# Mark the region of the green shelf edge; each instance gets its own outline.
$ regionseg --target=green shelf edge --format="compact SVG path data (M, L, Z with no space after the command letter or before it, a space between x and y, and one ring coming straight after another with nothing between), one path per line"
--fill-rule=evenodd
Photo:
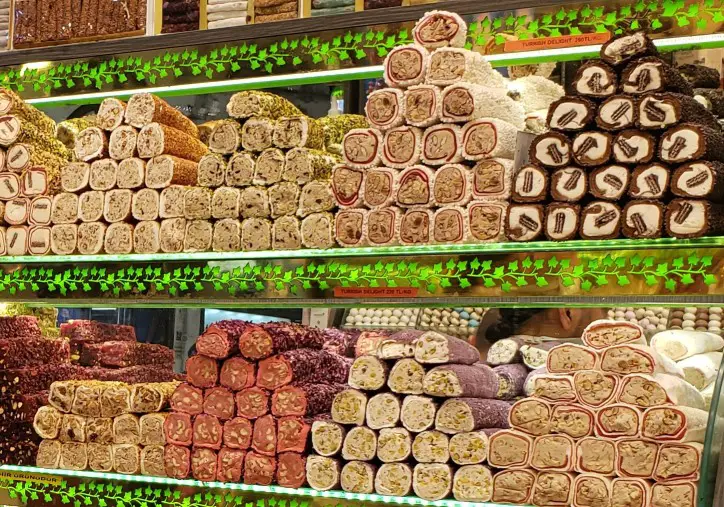
M427 501L416 497L405 497L387 496L375 494L360 494L334 490L330 491L319 491L308 488L295 489L278 486L263 486L238 483L208 482L193 480L183 480L148 476L128 475L113 473L104 473L88 471L75 471L48 469L27 466L11 465L0 465L0 471L68 477L96 479L108 481L134 482L149 484L159 484L171 486L187 486L200 488L219 489L235 491L246 491L258 493L292 495L311 497L331 498L403 505L451 507L502 507L508 504L500 504L485 502L462 502L454 500Z
M171 253L113 255L104 254L90 255L6 256L0 258L0 264L44 264L142 262L205 262L244 260L307 259L318 258L341 258L387 256L432 255L445 255L450 254L471 255L536 252L582 252L608 250L637 250L650 249L724 247L724 237L703 237L705 238L687 239L666 238L647 240L620 239L612 240L576 240L559 242L543 241L524 243L506 242L498 243L375 247L316 249L276 251Z

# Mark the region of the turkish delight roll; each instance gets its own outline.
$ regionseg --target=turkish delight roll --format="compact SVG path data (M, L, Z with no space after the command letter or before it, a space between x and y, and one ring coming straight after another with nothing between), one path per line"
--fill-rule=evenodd
M462 130L458 125L443 124L429 127L424 131L422 142L422 150L421 157L424 164L435 166L439 166L452 163L457 163L462 161Z
M188 252L195 252L208 251L211 247L213 239L213 226L208 220L188 220L186 223L186 228L184 238L184 242L183 251Z
M570 163L573 153L570 140L563 134L556 132L550 132L536 137L530 146L529 155L531 162L546 167L556 168L566 166Z
M288 100L280 96L271 93L253 90L254 91L245 91L234 94L229 101L227 107L227 111L230 117L235 118L246 118L254 116L268 116L276 119L285 116L289 116L302 115L301 111Z
M237 187L251 185L253 181L253 177L255 170L255 159L253 154L246 152L239 152L230 157L225 173L225 184L228 186L233 186Z
M412 448L412 438L408 430L401 428L381 428L377 440L377 455L378 459L385 463L394 462L401 462L406 460L410 456Z
M191 137L198 138L198 130L194 123L181 112L171 106L162 99L149 93L139 93L133 95L129 100L125 110L125 122L133 126L140 128L154 122L170 126L183 132Z
M439 206L455 205L459 206L467 204L472 197L473 191L472 186L473 182L473 178L472 174L468 168L460 164L447 164L436 171L434 180L432 196L435 203Z
M582 336L582 340L586 346L599 350L604 349L610 346L629 343L646 344L646 340L643 329L638 324L634 323L601 319L593 322L584 329Z
M552 412L552 406L547 402L542 400L529 398L517 401L510 409L510 426L520 431L533 435L539 435L548 434L550 427L550 420ZM507 427L506 423L497 427Z
M523 167L518 171L513 179L512 188L512 201L517 202L525 203L528 202L537 202L546 200L550 181L549 175L546 169L531 164Z
M323 420L317 420L312 423L311 432L311 440L312 446L315 452L323 456L334 456L341 450L346 436L346 430L342 425L335 422Z
M52 198L49 196L37 196L31 200L28 219L28 223L32 225L43 226L51 224L52 204Z
M276 147L284 149L289 149L297 147L304 147L316 149L324 149L325 145L324 128L322 124L318 120L304 116L293 116L289 117L280 118L276 124L275 130L273 136L273 142Z
M638 439L621 439L616 442L617 457L616 474L620 477L637 477L646 479L652 476L658 455L659 444Z
M206 448L194 448L191 453L191 472L194 479L201 481L212 481L216 479L217 475L217 454L214 450Z
M469 84L480 85L490 88L504 88L504 81L501 76L480 53L471 50L460 48L450 48L444 47L431 52L426 80L427 85L448 86L459 84Z
M403 169L409 166L417 164L420 159L422 136L422 132L419 128L410 126L401 126L390 129L385 133L381 155L382 162L387 166L394 168Z
M597 168L589 174L589 186L591 195L595 198L609 200L618 200L625 194L629 187L629 183L631 178L629 170L627 167L620 165L608 165Z
M694 92L696 100L700 102L712 113L719 118L724 116L724 90L718 89L696 88Z
M605 100L600 106L596 115L596 123L599 128L608 131L616 131L634 127L638 119L638 115L637 104L635 98L625 95L614 95Z
M394 427L399 421L401 407L401 403L399 397L391 393L381 393L370 398L367 404L366 415L366 422L369 427L375 430L385 428Z
M134 127L124 125L113 130L110 135L108 150L110 158L117 160L121 160L135 156L138 132Z
M75 224L62 224L58 225L54 225L51 230L50 245L51 251L56 255L69 255L75 253L77 247L78 233L78 226Z
M369 355L365 355L356 358L352 365L350 370L348 383L351 387L363 390L378 390L384 386L387 379L388 367L386 363L375 356Z
M639 59L632 62L625 67L621 75L621 88L624 93L638 95L653 92L662 92L666 91L684 94L689 96L693 95L693 88L679 72L657 57L653 56Z
M209 159L207 155L204 155L199 163L170 155L158 155L149 160L146 167L146 173L145 182L147 187L157 189L163 189L172 185L193 185L210 186L209 174L214 170L209 166L219 161L215 158Z
M679 123L690 123L699 124L713 128L717 128L716 118L707 111L706 107L690 96L671 93L664 94L647 94L638 103L638 124L640 128L649 129L661 129L670 127Z
M424 80L429 64L430 53L422 46L414 44L409 44L394 48L385 59L384 67L384 79L386 84L391 87L405 89L411 86L421 84Z
M672 176L671 187L672 193L678 197L706 199L711 201L718 202L724 199L724 163L705 160L686 163L678 167Z
M527 367L522 364L508 364L498 366L493 368L493 372L495 373L497 382L497 391L495 397L498 399L515 399L523 393L524 383L528 373ZM484 369L488 366L480 363L473 366Z
M158 191L149 188L145 188L139 190L133 194L131 211L133 218L140 221L149 220L156 220L158 217L160 202L160 196Z
M219 187L214 190L211 203L212 217L216 219L232 218L235 219L239 217L240 203L240 190L232 187Z
M425 373L423 366L413 359L405 358L395 362L389 373L388 380L388 386L394 393L411 394L422 394L423 390L423 380Z
M612 66L617 66L625 63L645 56L658 55L658 52L652 41L644 31L638 31L625 35L614 37L603 45L601 49L601 58Z
M397 237L398 233L397 228L401 211L395 207L390 207L380 209L370 210L367 214L366 220L364 224L365 228L364 236L368 244L372 246L386 246L396 244L398 241Z
M340 485L343 490L350 493L364 493L368 494L374 492L374 482L376 470L376 466L371 464L358 461L350 461L343 466L340 475Z
M439 122L442 105L441 89L433 85L417 85L411 87L404 92L404 115L407 124L417 127L427 127Z
M251 421L243 417L236 417L224 422L222 440L224 446L229 448L245 450L250 448L253 431Z
M194 182L172 182L178 184L189 184L215 188L223 185L227 166L225 159L221 155L214 153L210 153L202 156L197 165L197 176ZM152 175L150 161L148 172ZM162 178L170 183L167 178ZM157 188L157 185L153 185L153 188ZM158 179L161 179L159 175Z
M270 209L270 214L272 218L277 218L288 215L295 215L299 207L299 201L301 190L299 186L295 182L285 181L276 184L270 187L267 191Z
M662 161L672 163L681 163L698 159L724 161L724 134L721 133L721 129L715 129L690 123L685 123L668 129L661 137L658 155Z
M703 445L699 443L688 443L668 442L661 445L653 475L654 480L660 482L686 480L691 480L695 481L699 479L700 471L701 458L703 450Z
M444 364L448 363L459 364L474 364L480 360L479 350L464 340L433 331L427 331L419 337L415 343L415 358L419 363L428 364Z
M108 153L108 137L104 131L97 127L89 127L80 132L76 139L74 150L75 159L79 161L88 162L105 157Z
M9 225L25 225L28 221L28 217L30 209L30 199L23 197L19 197L5 203L5 208L3 216L5 222Z
M106 98L100 104L96 118L97 126L108 131L112 131L122 125L126 108L126 104L125 102L115 98Z
M150 446L145 446L141 449L140 466L141 475L163 477L166 475L164 461L164 445L148 445Z
M113 418L113 441L117 444L140 444L140 422L138 417L133 414L123 414Z
M458 433L450 437L449 448L450 456L453 462L460 465L465 465L482 463L488 458L490 445L488 434L483 431L474 431L476 432Z
M599 363L596 351L580 345L569 343L559 345L550 350L547 359L547 368L550 373L561 373L565 374L579 371L596 369Z
M509 159L513 159L518 129L517 127L505 120L493 118L483 118L469 122L463 126L462 135L462 155L466 160L475 161L498 157Z
M423 389L426 395L445 397L461 397L494 398L498 391L498 382L496 374L490 367L483 365L450 364L436 367L427 372L423 381Z
M691 64L677 65L677 69L688 82L695 88L718 88L720 83L721 77L719 72L717 69L703 65Z
M622 378L617 393L617 398L619 402L645 408L668 404L703 409L705 405L700 392L687 381L669 374L658 373L653 375L641 374L632 374ZM664 334L668 332L658 334Z
M403 496L408 495L412 487L412 468L408 465L404 463L385 463L380 466L375 477L375 492L382 495L397 496Z
M595 414L593 410L577 404L555 404L551 416L550 424L551 432L565 434L575 439L591 435L594 433L595 423Z
M88 467L92 470L98 472L111 472L113 469L113 444L88 443L87 447L88 463ZM161 447L161 452L163 455L163 447Z
M161 221L159 234L160 238L159 244L162 252L169 253L177 253L183 251L187 223L184 218L170 218Z
M527 469L512 469L500 471L493 476L493 491L492 502L499 503L527 504L531 498L536 481L537 476L537 472Z
M548 110L547 123L552 129L563 131L579 131L584 129L590 125L596 116L596 104L589 100L581 97L567 96L557 100L551 104Z
M552 241L562 241L575 239L578 233L580 216L580 206L574 204L562 203L551 203L546 208L545 236Z
M433 242L440 244L460 243L465 241L469 235L468 231L467 214L464 209L456 206L446 206L436 210L433 220Z
M543 435L535 438L530 454L530 466L541 471L572 471L575 461L575 443L572 438L563 434L558 435ZM502 432L498 432L490 439L494 438ZM526 435L523 436L530 438Z
M368 97L365 107L366 117L371 127L380 131L385 131L389 129L403 125L405 121L404 112L405 104L403 91L395 88L385 88L379 90L373 91ZM346 138L343 144L347 144ZM350 135L353 129L345 138Z
M0 174L0 199L9 200L18 197L21 191L21 183L20 178L18 175L11 173Z
M181 218L184 216L185 204L185 196L188 190L188 187L177 185L172 185L162 190L160 194L160 201L159 218Z
M694 507L697 503L697 483L694 481L676 481L678 482L656 483L651 486L651 507L664 507L674 505L678 507Z
M588 97L595 98L603 98L611 96L616 93L618 86L617 75L611 67L600 61L592 60L580 66L574 78L573 87L578 94Z
M576 371L573 378L574 386L580 402L588 406L595 407L603 406L613 399L618 389L618 379L615 375L592 371Z
M413 489L416 495L424 500L433 501L440 500L448 496L452 488L452 470L450 466L446 464L436 463L418 463L415 467L413 473Z
M484 428L494 427L499 428L508 426L508 418L511 408L510 404L502 400L497 400L474 398L457 398L445 401L436 414L435 423L435 428L439 431L450 434L473 431Z
M628 192L629 196L635 199L661 199L668 191L671 172L667 166L659 163L650 163L652 164L640 165L635 168L631 177L631 183Z
M534 390L533 395L537 398L552 402L573 402L577 401L577 395L575 391L573 378L569 375L553 374L545 373L537 376L533 380Z
M401 218L399 229L400 241L403 245L426 244L430 242L431 236L431 232L430 228L433 221L433 213L430 209L417 208L408 210Z
M131 411L131 390L130 386L123 384L117 385L113 384L105 387L102 392L100 397L101 411L102 418L111 418Z
M346 434L342 448L341 455L344 460L352 460L369 461L375 458L377 446L377 434L369 428L362 426L358 426L349 430Z
M531 504L542 507L561 507L571 505L573 497L573 488L575 475L569 472L549 471L545 471L538 474L536 479L535 486L531 500Z
M504 224L508 205L502 202L474 202L469 204L467 208L468 224L470 235L469 240L479 242L492 242L502 240L504 237L505 228Z
M464 47L467 29L467 25L459 15L451 12L434 10L426 13L415 25L413 29L413 40L418 44L428 49L433 49L441 47Z
M143 221L136 224L133 233L134 253L144 253L146 254L157 253L160 251L160 224L155 221Z
M39 408L35 415L33 422L33 428L39 437L46 439L56 439L59 433L62 421L62 413L55 408L50 406L44 406Z
M334 234L335 218L331 213L317 213L304 218L301 224L301 229L302 243L305 248L320 249L326 249L332 247L335 241Z
M311 181L302 187L299 199L299 207L296 214L301 217L307 216L313 213L323 212L332 210L335 206L335 201L333 191L331 185L328 181ZM248 193L248 189L245 189L242 194Z
M90 164L83 162L71 162L63 167L61 170L61 189L66 192L76 193L85 189L88 187L90 175ZM11 189L12 198L13 197L18 194L15 189ZM16 188L19 190L19 184Z
M140 445L132 444L113 444L113 467L114 471L124 474L140 474L141 451Z
M51 251L52 235L52 229L48 226L34 226L28 230L27 248L30 255L46 255ZM70 225L60 226L58 227L70 227Z
M246 218L241 225L241 249L244 251L252 251L269 250L271 247L271 233L272 225L270 220L263 218Z
M596 166L604 164L610 159L612 148L612 135L604 132L590 131L579 133L575 138L572 144L572 149L573 157L578 164L585 167Z
M584 207L581 213L580 226L579 234L584 239L613 239L619 236L621 220L621 211L619 207L613 203L602 201L595 201Z
M247 120L243 125L241 137L243 148L248 151L255 152L259 152L273 146L273 135L276 122L270 118L260 117L254 117Z
M136 189L143 186L146 173L146 165L145 161L139 158L128 158L119 162L117 173L117 187L123 189Z
M416 435L412 444L412 455L417 462L424 463L446 463L450 460L449 449L449 437L443 433L433 430L420 432Z
M59 467L63 470L74 470L78 471L86 469L88 464L87 447L87 443L71 442L61 443Z
M667 357L660 354L653 349L645 345L631 344L613 345L603 350L600 355L600 369L605 372L623 375L635 373L643 373L647 374L660 373L666 373L678 376L684 379L684 373L681 368L673 361Z
M274 221L272 228L272 243L271 245L273 250L294 250L302 248L302 242L300 224L299 219L293 216L282 216Z
M595 473L607 476L615 475L615 470L617 459L617 454L615 441L610 439L595 437L586 437L576 441L575 458L575 470L580 473Z
M199 140L191 136L186 133L166 125L158 123L151 123L142 128L138 135L137 148L139 157L147 159L164 154L172 155L180 158L198 162L208 151L207 147Z
M353 129L346 134L343 141L343 154L345 162L353 167L364 169L376 166L380 163L383 143L383 136L381 132L374 128L367 128L363 129Z
M572 505L575 507L594 507L611 505L611 479L607 477L596 474L585 473L576 476L573 487L573 501Z
M53 224L71 224L77 222L78 218L78 207L79 199L76 194L66 193L61 193L53 196L53 200L51 214L51 220Z
M724 231L724 225L720 220L722 213L722 206L706 201L698 200L674 199L667 207L665 219L667 234L672 237L683 238L694 238L706 235L717 235Z
M72 414L63 414L58 438L62 442L86 442L86 417Z
M544 226L545 211L543 206L538 204L518 204L509 206L506 213L505 232L506 237L511 241L532 241L538 238L542 234Z
M2 250L8 255L16 256L28 254L28 241L29 231L26 226L12 226L4 230L6 228L0 228L0 232L5 231L5 241Z
M395 200L397 192L399 188L399 181L400 171L391 168L383 167L377 167L366 170L364 179L362 183L362 193L364 204L372 209L389 207ZM413 166L417 168L423 166Z
M347 132L356 128L365 128L369 126L365 117L361 115L351 114L338 114L340 115L322 117L318 121L322 124L325 138L324 144L327 151L338 155L342 155L341 144L343 139Z
M483 86L466 83L459 83L446 87L442 93L441 121L450 123L469 122L485 117L496 118L507 122L521 130L524 126L524 113L522 105L508 96L504 88L487 88Z
M635 478L614 478L612 481L611 494L611 501L612 505L624 507L645 507L650 505L651 491L652 486L649 482L643 479Z
M208 141L209 149L216 154L232 154L240 150L242 142L242 125L238 122L232 119L219 121L213 128L209 136Z
M363 392L353 389L346 389L335 396L331 409L331 416L334 421L341 424L353 424L360 425L364 424L367 400L367 396Z
M339 162L339 158L331 154L318 150L314 150L306 148L294 148L286 153L285 169L282 178L286 181L293 181L300 185L302 185L314 180L326 180L330 177L332 168ZM379 143L378 147L381 147L382 141L381 133L378 138Z
M489 437L488 454L488 461L491 466L501 468L524 467L528 466L531 456L531 451L534 439L530 435L514 430L502 430L497 432Z
M335 219L335 237L339 245L345 247L351 247L360 246L364 244L366 240L365 233L366 229L365 224L367 216L367 211L359 209L348 209L337 212Z
M616 438L637 436L639 432L639 427L641 423L641 414L637 408L623 404L609 404L599 410L596 415L596 435L602 438Z
M362 190L364 185L365 171L340 164L334 167L332 172L331 181L332 189L338 206L342 208L350 208L361 207L363 204L363 192Z
M430 398L423 396L408 395L404 398L400 414L400 421L404 427L413 432L420 432L431 428L434 423L437 407L436 403Z
M703 443L707 425L708 413L704 410L682 406L678 407L668 406L652 407L645 410L641 422L641 437L658 442L669 441L692 442Z
M307 483L314 489L320 491L326 491L336 488L340 481L340 464L338 460L324 456L310 455L306 461L306 475Z
M628 238L657 238L661 236L663 230L664 210L664 204L658 201L652 200L639 200L629 202L623 210L623 214L621 228L624 236Z
M184 217L188 219L207 219L211 218L212 210L212 206L213 190L203 187L191 187L184 195L183 207L184 209Z
M108 191L105 195L105 199L103 211L103 218L109 223L121 222L131 218L131 212L133 193L130 189L115 189Z
M254 185L272 185L281 181L285 171L286 161L285 156L283 151L277 148L267 148L259 154L254 165L254 173L252 181Z

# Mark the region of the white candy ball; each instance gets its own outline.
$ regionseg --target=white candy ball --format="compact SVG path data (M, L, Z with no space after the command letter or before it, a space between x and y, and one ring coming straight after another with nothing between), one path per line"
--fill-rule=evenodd
M403 314L403 312L402 311L398 309L394 309L393 312L393 316L397 317L401 317Z

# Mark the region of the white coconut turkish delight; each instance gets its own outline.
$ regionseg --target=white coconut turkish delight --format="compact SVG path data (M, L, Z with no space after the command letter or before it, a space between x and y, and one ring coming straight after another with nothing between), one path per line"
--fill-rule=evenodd
M406 123L411 126L420 127L427 127L439 123L442 109L442 93L439 87L432 85L417 85L411 87L404 92L404 112Z
M213 236L213 226L208 220L188 220L186 224L186 229L184 239L184 244L183 251L188 252L198 252L209 251L211 247Z
M385 60L384 67L384 79L386 84L391 87L405 89L411 86L421 84L425 78L429 63L429 52L422 46L415 44L409 44L396 47L390 51Z
M412 33L414 42L428 49L433 49L441 47L463 47L466 39L467 25L459 15L451 12L439 10L434 10L426 13L415 25Z

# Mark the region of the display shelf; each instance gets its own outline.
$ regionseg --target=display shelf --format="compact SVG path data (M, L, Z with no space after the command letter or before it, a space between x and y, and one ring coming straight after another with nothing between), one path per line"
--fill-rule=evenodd
M209 482L83 471L50 470L26 466L0 465L0 488L15 492L15 497L20 498L23 493L30 499L34 493L47 504L66 497L72 502L79 500L84 505L87 497L94 505L104 505L97 503L102 497L109 506L121 500L126 505L156 505L174 507L201 507L243 505L261 507L286 507L289 498L289 507L307 507L312 503L316 505L327 505L327 500L336 507L366 503L381 503L401 505L452 507L494 507L502 504L483 502L461 502L453 500L428 501L415 497L401 497L367 494L347 493L343 491L318 491L308 488L293 489L277 486L262 486L237 483ZM253 493L253 497L239 494L241 492ZM181 492L180 488L192 488L194 490ZM74 482L85 485L81 490ZM56 478L68 478L64 481L57 481ZM101 490L99 484L105 485Z

